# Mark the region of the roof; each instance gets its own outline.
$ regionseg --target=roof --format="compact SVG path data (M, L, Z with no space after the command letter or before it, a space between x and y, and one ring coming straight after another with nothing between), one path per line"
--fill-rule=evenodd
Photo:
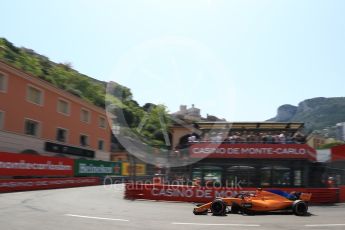
M197 122L196 124L200 127L198 128L202 130L213 129L222 129L241 130L283 130L296 131L304 127L304 123L298 122Z

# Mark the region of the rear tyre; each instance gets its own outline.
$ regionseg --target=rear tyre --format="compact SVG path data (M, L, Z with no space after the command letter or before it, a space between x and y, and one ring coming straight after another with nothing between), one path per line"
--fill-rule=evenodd
M226 203L222 200L221 199L218 199L214 200L211 204L211 205L210 209L213 215L217 216L221 216L225 215L226 211L226 207L227 207Z
M299 216L303 216L307 214L308 210L308 204L305 202L300 200L296 200L296 202L295 200L292 206L292 210L295 215Z

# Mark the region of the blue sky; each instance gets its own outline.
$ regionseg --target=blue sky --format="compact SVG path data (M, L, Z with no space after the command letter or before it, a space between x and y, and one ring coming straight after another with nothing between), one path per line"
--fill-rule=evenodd
M54 0L50 1L28 0L1 0L0 36L8 39L16 45L30 48L56 62L71 62L74 68L83 73L101 80L118 82L132 89L135 99L141 104L148 102L165 104L171 112L177 111L180 104L195 105L202 110L203 116L207 113L223 117L231 121L259 121L274 117L278 106L284 104L296 104L305 99L321 96L326 97L344 96L345 70L345 1L325 0L236 0L174 0L170 1L158 0L97 0Z

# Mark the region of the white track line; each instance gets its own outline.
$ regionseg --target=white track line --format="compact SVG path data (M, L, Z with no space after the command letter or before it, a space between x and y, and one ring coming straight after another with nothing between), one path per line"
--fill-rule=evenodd
M260 225L254 224L220 224L204 223L184 223L174 222L170 224L177 225L187 225L204 226L230 226L247 227L260 227Z
M303 225L306 227L332 227L335 226L333 227L340 226L345 226L345 224L312 224L310 225Z
M75 217L82 218L95 219L104 220L119 221L127 222L130 220L120 219L106 218L102 217L86 216L81 215L69 214L65 214L65 216Z

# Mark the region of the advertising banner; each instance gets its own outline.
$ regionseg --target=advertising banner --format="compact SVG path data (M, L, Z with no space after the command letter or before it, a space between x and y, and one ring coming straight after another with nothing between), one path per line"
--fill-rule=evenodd
M257 188L241 188L221 187L223 188L211 187L185 186L181 185L168 185L146 184L138 184L130 183L126 184L125 197L129 199L145 199L156 200L175 201L190 202L205 203L209 202L213 200L217 197L229 197L234 196L239 193L251 192L255 192ZM265 188L268 189L277 189L285 191L290 193L291 191L312 193L311 203L335 203L339 201L338 197L339 189L337 188Z
M76 178L70 177L72 178L50 178L28 179L8 179L0 180L0 192L7 192L22 191L35 190L46 189L63 188L76 187L87 186L100 185L100 177L92 177Z
M77 159L79 160L75 160L75 165L74 169L75 173L75 176L97 176L116 175L120 175L121 171L121 163L119 162L115 162L97 161L93 160Z
M193 145L189 149L190 157L193 158L252 158L279 158L308 159L314 161L316 160L316 150L305 144L244 144L232 144L202 143L198 143Z
M131 172L133 169L129 162L123 162L122 165L122 176L127 176L131 175ZM136 164L135 172L137 176L142 176L146 175L146 165L144 164L137 163L139 164Z
M90 150L76 147L49 142L45 142L45 151L57 153L60 153L72 155L82 157L94 158L95 156L95 151Z
M10 153L0 152L0 176L73 176L73 160L68 158L52 157L35 155Z

